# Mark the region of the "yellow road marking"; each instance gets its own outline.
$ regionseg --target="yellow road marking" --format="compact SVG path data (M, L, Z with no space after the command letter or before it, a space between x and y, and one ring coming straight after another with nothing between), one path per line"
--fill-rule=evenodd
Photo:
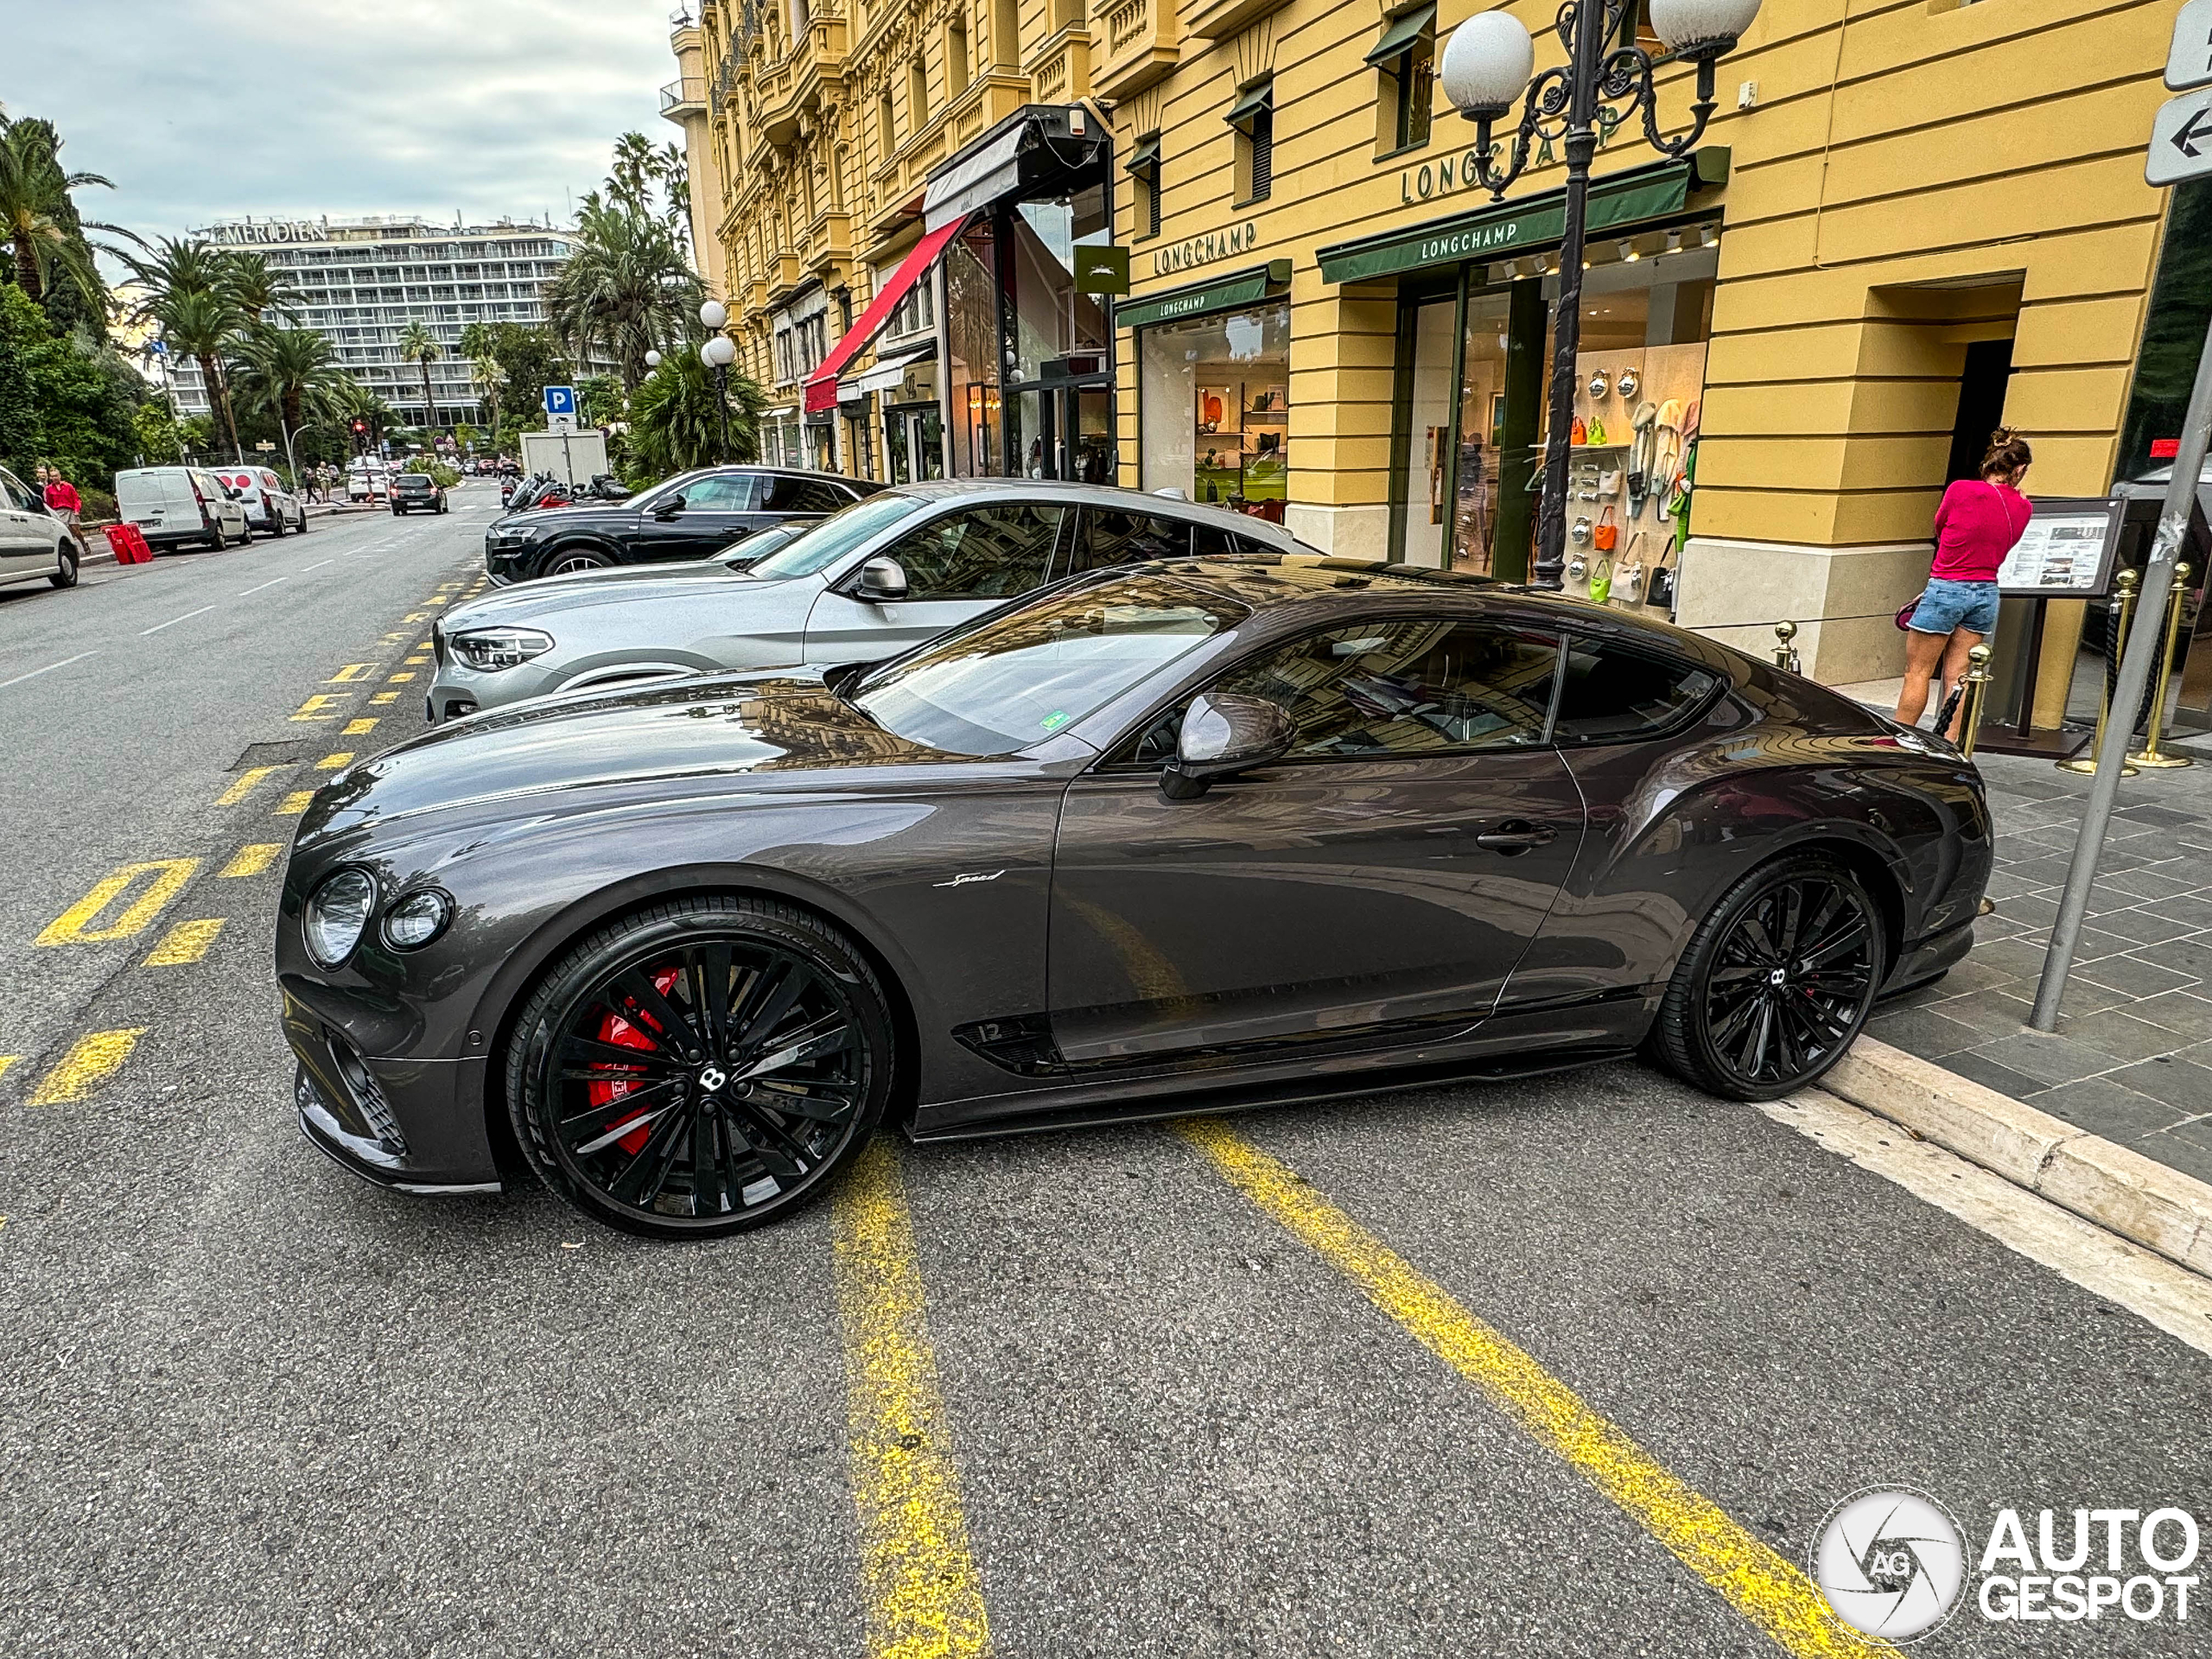
M388 676L386 684L412 681L416 677L412 671L397 671Z
M404 665L409 667L416 667L426 664L433 661L429 655L410 656L406 659Z
M1215 1120L1179 1125L1179 1130L1255 1205L1359 1286L1375 1305L1483 1392L1490 1401L1640 1525L1786 1652L1798 1656L1893 1656L1897 1649L1861 1635L1840 1621L1806 1574L1744 1529L1722 1509L1681 1481L1616 1425L1595 1411L1531 1357L1321 1196L1295 1173Z
M428 612L416 612L405 616L403 620L408 623L419 623L428 619Z
M353 720L343 728L341 735L361 735L371 732L378 723L378 717L364 717Z
M372 706L389 704L396 701L399 694L392 691L385 691L374 694L370 699Z
M136 863L118 868L45 928L33 942L41 946L118 940L130 938L142 931L186 886L200 866L200 858L187 858ZM133 902L103 929L90 925L105 910L149 872L156 878Z
M335 674L328 678L324 683L343 683L365 679L378 665L373 662L346 664Z
M348 764L355 758L353 752L334 752L327 754L316 763L316 770L336 770Z
M143 963L149 968L195 963L203 959L226 923L223 918L188 920L174 925L156 944Z
M240 774L236 781L217 798L217 805L236 804L264 779L283 768L276 766L265 766L249 768Z
M249 877L264 872L283 849L281 843L257 843L241 846L229 861L217 874L221 878Z
M977 1569L969 1547L945 1413L926 1325L925 1298L911 1219L888 1139L879 1136L863 1151L836 1193L834 1218L836 1272L846 1348L851 1471L868 1603L868 1659L963 1659L988 1652L988 1632Z
M337 718L337 713L332 706L345 702L346 694L317 694L308 697L290 719L296 721L309 721Z
M0 1054L0 1076L3 1076L9 1069L19 1062L22 1057L19 1055L9 1054Z
M88 1033L79 1039L41 1084L27 1103L33 1107L80 1102L91 1090L121 1069L147 1028L125 1028Z
M275 810L274 816L298 816L304 813L313 798L314 791L297 791L288 794L283 802Z

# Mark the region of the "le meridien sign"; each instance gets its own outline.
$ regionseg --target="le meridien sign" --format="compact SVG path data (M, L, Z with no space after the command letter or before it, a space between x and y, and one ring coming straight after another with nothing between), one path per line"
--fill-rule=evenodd
M219 225L213 227L207 234L217 244L273 244L325 241L328 232L320 221L269 221L257 223Z

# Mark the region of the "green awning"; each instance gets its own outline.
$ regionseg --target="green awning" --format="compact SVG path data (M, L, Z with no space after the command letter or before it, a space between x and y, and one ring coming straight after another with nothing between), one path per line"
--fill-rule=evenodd
M1262 266L1131 302L1117 303L1114 310L1115 327L1136 327L1252 305L1268 298L1271 289L1279 289L1285 284L1273 280L1269 268Z
M1433 23L1437 8L1433 3L1400 15L1388 22L1380 38L1365 55L1365 60L1371 65L1381 65L1402 55Z
M1224 119L1232 126L1243 124L1271 105L1272 80L1271 76L1242 90L1237 99Z
M1160 160L1161 143L1160 136L1156 134L1136 143L1123 169L1132 175L1141 174L1157 167Z
M1541 250L1561 240L1565 227L1564 190L1555 189L1522 200L1491 203L1452 218L1319 250L1317 256L1323 280L1335 284L1371 279L1423 268ZM1595 179L1589 187L1586 227L1590 235L1678 214L1687 207L1694 162L1685 160Z

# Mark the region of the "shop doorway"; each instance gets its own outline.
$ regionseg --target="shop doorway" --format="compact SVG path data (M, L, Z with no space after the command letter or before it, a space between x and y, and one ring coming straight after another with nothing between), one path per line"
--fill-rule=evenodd
M1993 431L2001 424L2013 359L2014 340L2008 338L1977 340L1967 344L1961 376L1958 410L1952 436L1945 482L1977 478Z
M896 486L939 478L944 475L942 412L937 404L887 404L884 413L886 454L889 483Z

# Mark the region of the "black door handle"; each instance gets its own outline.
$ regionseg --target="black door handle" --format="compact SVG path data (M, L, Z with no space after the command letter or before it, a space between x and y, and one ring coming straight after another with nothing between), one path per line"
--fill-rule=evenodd
M1474 837L1476 846L1510 856L1549 842L1555 838L1555 830L1549 824L1538 824L1518 819L1508 819L1493 830L1479 834Z

